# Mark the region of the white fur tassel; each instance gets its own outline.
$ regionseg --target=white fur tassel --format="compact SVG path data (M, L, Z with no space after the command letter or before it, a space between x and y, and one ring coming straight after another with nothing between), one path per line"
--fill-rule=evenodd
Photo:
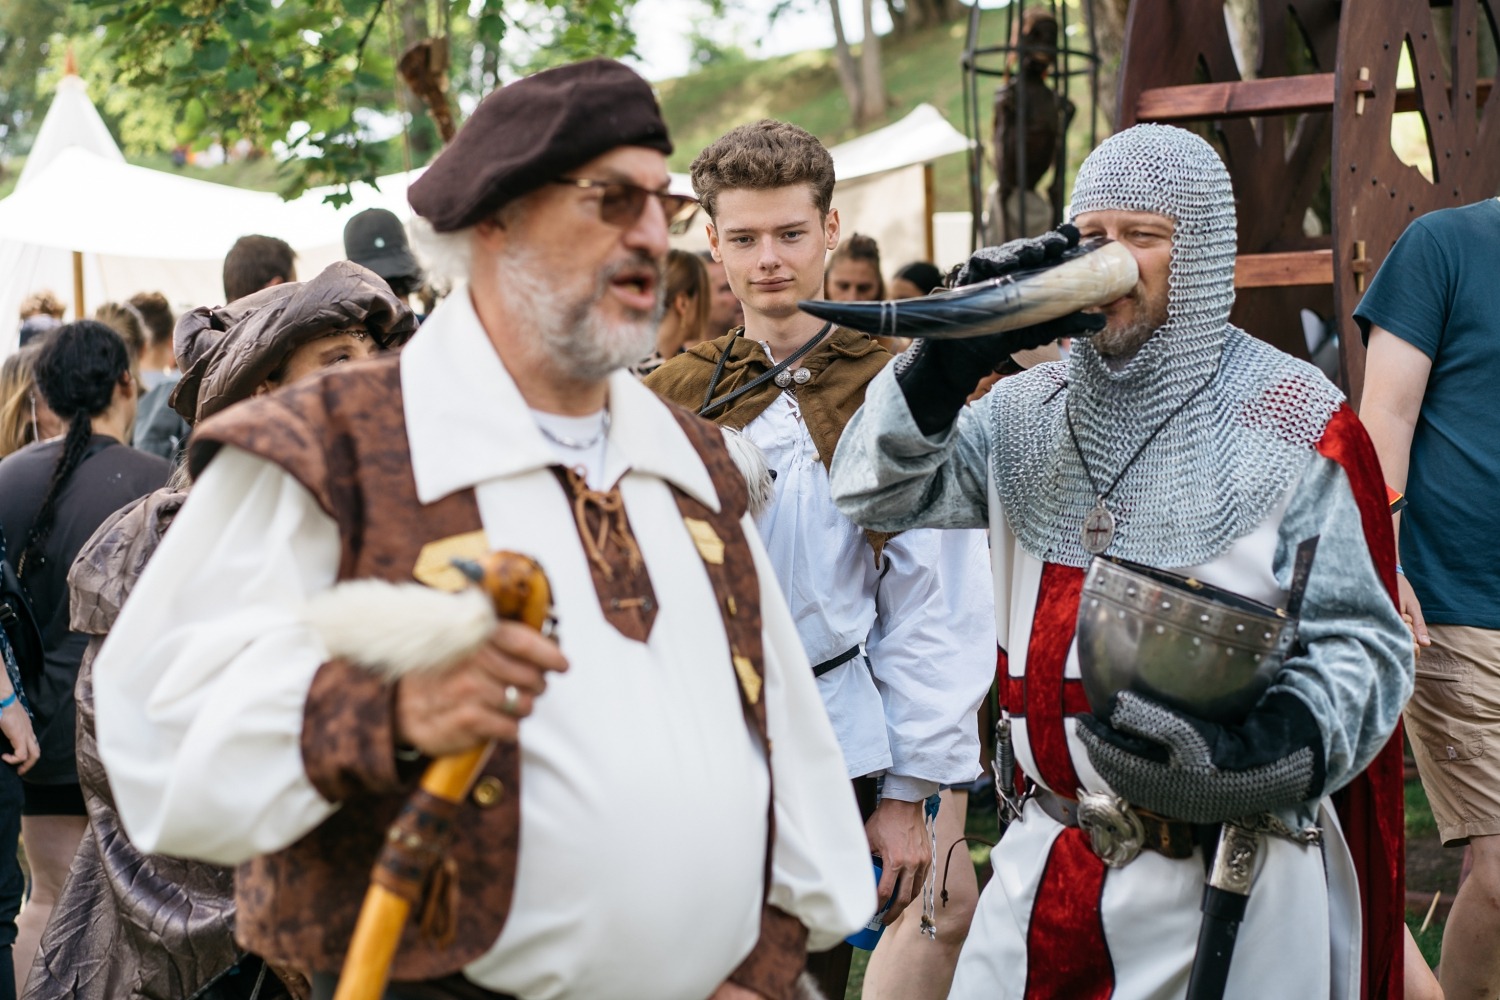
M795 987L795 994L796 1000L826 1000L825 995L820 989L815 979L808 973L804 972L797 981Z
M722 428L725 441L732 459L748 483L748 510L752 517L758 517L770 503L774 490L774 478L771 474L764 452L741 432L726 428Z
M494 628L497 620L488 597L476 587L449 594L417 583L392 583L376 580L357 580L341 583L311 599L304 609L304 619L321 637L331 657L341 657L392 680L411 672L440 669L477 650Z

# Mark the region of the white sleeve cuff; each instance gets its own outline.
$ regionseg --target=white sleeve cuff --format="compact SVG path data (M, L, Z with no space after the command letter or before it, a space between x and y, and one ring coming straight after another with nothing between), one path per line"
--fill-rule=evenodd
M941 785L937 782L887 773L882 786L881 797L908 802L920 802L939 791Z

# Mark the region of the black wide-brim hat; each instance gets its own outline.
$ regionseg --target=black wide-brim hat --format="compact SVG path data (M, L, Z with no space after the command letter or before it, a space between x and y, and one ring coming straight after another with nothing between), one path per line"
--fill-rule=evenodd
M669 156L673 148L650 83L615 60L595 59L537 73L495 91L483 100L449 144L409 189L408 198L412 208L439 232L457 231L486 219L508 203L621 145L647 147Z

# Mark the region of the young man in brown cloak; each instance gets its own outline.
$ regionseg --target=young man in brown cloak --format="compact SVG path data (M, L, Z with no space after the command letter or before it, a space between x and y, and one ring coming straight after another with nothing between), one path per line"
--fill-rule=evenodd
M835 327L798 310L797 302L822 296L825 254L839 243L840 218L832 203L834 172L831 156L816 138L793 124L767 120L734 129L706 148L692 164L693 185L709 215L709 242L744 307L745 326L667 362L645 382L668 399L742 433L765 453L775 476L775 494L757 522L792 613L864 814L870 851L881 859L880 899L888 922L921 896L935 853L924 806L945 785L968 784L978 773L977 707L988 688L996 652L983 536L925 530L892 535L864 532L835 508L829 492L828 466L845 425L864 398L865 387L892 357L865 334ZM940 996L968 924L956 905L936 919L940 947L923 939L918 955L939 959L919 974ZM851 952L841 947L815 965L824 991L841 995ZM912 912L911 929L930 925L936 914ZM948 820L962 811L950 804Z

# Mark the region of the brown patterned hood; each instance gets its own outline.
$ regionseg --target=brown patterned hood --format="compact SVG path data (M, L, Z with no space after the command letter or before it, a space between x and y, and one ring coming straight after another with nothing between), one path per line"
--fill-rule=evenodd
M250 396L298 347L320 336L342 329L363 327L385 348L403 344L417 328L413 313L375 272L349 261L337 261L310 281L278 284L221 307L195 309L181 317L174 335L174 346L183 376L172 398L173 409L193 423Z
M83 547L68 576L70 596L70 627L75 631L98 636L106 635L118 617L126 599L187 496L186 492L163 488L118 511L103 522Z

